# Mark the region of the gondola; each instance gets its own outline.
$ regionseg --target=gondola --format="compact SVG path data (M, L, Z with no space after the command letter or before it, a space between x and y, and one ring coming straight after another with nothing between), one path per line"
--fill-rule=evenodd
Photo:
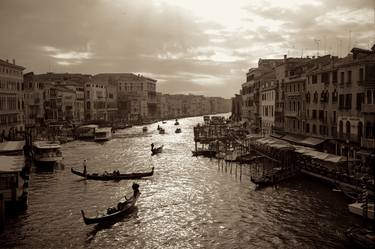
M152 155L154 155L162 152L163 148L163 144L162 146L155 148L153 148L153 145L151 149Z
M135 183L133 183L132 187L133 191L133 195L131 198L127 199L123 202L118 202L117 206L108 208L106 212L102 214L95 217L86 217L84 212L82 209L81 212L82 216L85 224L88 225L98 223L108 222L109 221L122 216L129 213L135 205L141 193L139 191L139 185Z
M105 174L99 174L95 173L91 174L86 174L86 175L82 172L75 170L72 168L71 167L71 172L79 176L84 177L87 179L94 180L115 180L134 179L139 179L145 177L152 176L154 172L154 166L150 172L135 173L121 174L115 174L111 173Z
M163 124L167 123L167 121L162 121Z
M256 186L258 189L261 188L265 187L270 186L274 183L271 178L266 176L266 177L255 178L251 177L251 182L252 182L257 185Z

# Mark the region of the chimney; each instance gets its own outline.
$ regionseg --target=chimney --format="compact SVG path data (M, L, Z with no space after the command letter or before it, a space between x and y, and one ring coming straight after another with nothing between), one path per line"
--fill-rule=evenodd
M13 61L13 65L15 65L15 59L11 60Z

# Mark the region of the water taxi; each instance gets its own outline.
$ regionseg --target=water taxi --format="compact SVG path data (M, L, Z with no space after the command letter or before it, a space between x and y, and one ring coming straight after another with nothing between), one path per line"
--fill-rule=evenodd
M99 126L97 125L93 125L93 124L91 125L87 125L81 126L76 129L76 136L80 139L94 139L95 137L95 130L98 129Z
M98 142L103 141L108 141L112 139L112 132L111 128L110 128L106 127L108 128L96 128L95 131L95 135L94 140Z
M61 150L61 146L59 143L51 141L37 141L33 143L33 155L36 165L53 165L61 162L63 158Z

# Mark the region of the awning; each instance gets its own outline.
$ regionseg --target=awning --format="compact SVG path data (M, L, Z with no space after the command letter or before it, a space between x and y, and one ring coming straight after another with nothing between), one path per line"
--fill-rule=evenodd
M324 142L326 140L312 137L308 137L299 142L300 144L308 146L316 146Z
M280 139L295 143L299 143L305 138L303 137L299 137L291 135L288 135L284 136Z

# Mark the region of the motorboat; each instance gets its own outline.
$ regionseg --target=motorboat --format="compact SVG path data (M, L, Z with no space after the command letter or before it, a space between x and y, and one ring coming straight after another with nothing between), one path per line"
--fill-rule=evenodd
M95 135L94 140L98 142L104 141L108 141L112 139L112 129L107 127L108 128L97 128L95 131Z

